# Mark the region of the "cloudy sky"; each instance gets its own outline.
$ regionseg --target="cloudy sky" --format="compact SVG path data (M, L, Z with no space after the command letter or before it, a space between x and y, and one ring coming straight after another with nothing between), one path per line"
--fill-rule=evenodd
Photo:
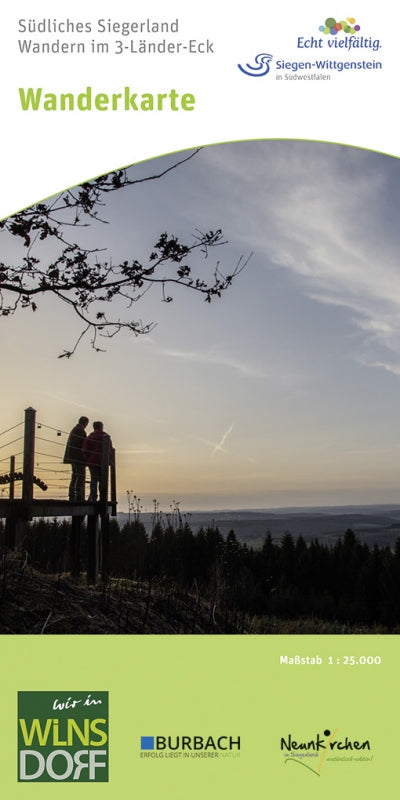
M43 298L36 313L25 311L0 321L2 333L1 370L3 385L0 472L7 472L9 453L18 451L21 428L2 433L22 421L24 408L33 405L43 426L39 432L36 474L49 482L53 496L66 496L67 476L60 462L66 434L80 414L102 420L116 447L120 509L126 509L126 490L132 490L149 510L155 497L165 510L176 499L183 510L392 502L400 500L400 451L398 429L400 397L399 169L399 161L387 155L337 145L289 140L242 142L206 147L191 160L162 179L109 196L103 216L109 221L84 232L116 262L124 258L143 258L164 229L189 240L193 230L222 228L228 243L209 259L220 258L222 271L230 272L240 256L253 254L247 266L224 296L210 305L186 290L176 291L174 303L163 304L157 291L149 292L135 308L137 318L158 323L150 335L136 338L124 332L107 343L107 353L95 353L85 341L70 361L56 356L74 343L80 328L68 309ZM2 234L2 260L15 264L19 256L16 242ZM133 169L141 175L171 164L174 158L168 156Z

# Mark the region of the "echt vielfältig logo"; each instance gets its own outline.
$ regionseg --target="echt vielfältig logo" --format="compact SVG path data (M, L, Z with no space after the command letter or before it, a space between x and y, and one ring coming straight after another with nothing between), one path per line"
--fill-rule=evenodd
M330 17L325 20L325 24L319 26L319 31L327 35L336 35L341 32L348 34L354 35L360 31L360 26L355 24L356 21L354 17L349 17L345 20L337 21L332 17Z
M108 692L89 693L85 692L18 692L18 782L108 782Z

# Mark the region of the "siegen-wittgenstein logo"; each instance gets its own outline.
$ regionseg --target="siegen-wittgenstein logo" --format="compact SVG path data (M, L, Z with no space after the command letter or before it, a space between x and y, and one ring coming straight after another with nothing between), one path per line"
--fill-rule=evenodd
M237 65L238 67L245 75L253 77L260 77L268 74L270 69L270 62L274 56L265 53L261 53L256 55L254 60L255 66L248 64L244 66L240 64Z
M346 734L345 738L338 735L340 729L336 728L332 733L328 728L324 730L321 736L319 732L310 739L306 738L301 740L289 733L286 737L281 737L280 748L283 753L285 765L290 764L302 765L320 778L322 767L328 762L371 762L373 758L369 739L353 739Z
M108 692L89 693L85 692L18 692L18 781L43 782L108 782Z

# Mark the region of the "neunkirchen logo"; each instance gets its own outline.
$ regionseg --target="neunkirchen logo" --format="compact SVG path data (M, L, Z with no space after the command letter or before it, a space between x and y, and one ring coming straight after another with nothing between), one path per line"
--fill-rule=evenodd
M327 761L334 762L371 762L374 757L370 754L371 748L369 739L362 740L353 739L346 735L344 739L338 736L339 731L337 727L332 733L328 728L324 730L322 736L318 733L312 739L299 740L290 733L285 737L281 737L280 748L284 755L284 764L296 764L306 768L320 778L322 768Z

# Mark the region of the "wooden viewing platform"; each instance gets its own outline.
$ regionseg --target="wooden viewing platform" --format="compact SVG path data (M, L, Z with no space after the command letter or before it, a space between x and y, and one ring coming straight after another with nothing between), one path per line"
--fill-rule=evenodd
M37 499L32 496L35 483L45 490L46 486L34 476L36 410L28 407L25 411L23 473L15 473L15 458L11 455L10 464L10 474L7 480L9 487L9 497L0 499L0 518L6 519L6 547L13 548L21 544L23 524L35 518L52 517L71 517L72 524L71 535L71 574L76 577L80 574L80 544L84 520L86 516L87 546L87 579L89 583L97 582L101 570L102 581L108 578L109 572L109 516L116 516L117 501L116 486L115 451L111 446L110 437L105 435L103 444L100 485L100 500L95 502L89 501L73 501L47 498ZM22 480L22 499L16 499L14 493L16 480Z
M87 501L72 501L56 499L33 499L28 505L21 499L17 499L11 500L2 498L0 501L0 518L9 518L14 516L18 516L22 519L29 520L36 517L59 517L89 516L104 513L108 513L112 516L116 516L116 503L112 501L107 501L106 504L100 501L95 502Z

